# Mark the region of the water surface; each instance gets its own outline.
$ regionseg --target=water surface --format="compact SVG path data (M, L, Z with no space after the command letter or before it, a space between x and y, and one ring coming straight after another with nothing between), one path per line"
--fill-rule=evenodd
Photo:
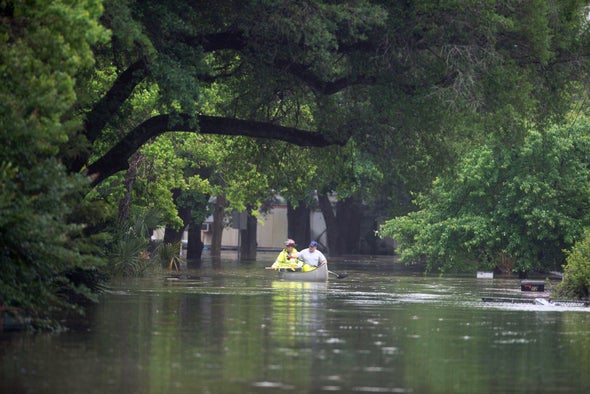
M138 280L113 282L99 304L90 310L84 323L67 332L47 334L5 334L0 337L0 393L308 393L331 392L376 393L459 393L588 392L590 388L590 308L481 302L482 296L533 297L547 294L522 294L518 279L444 278L401 274L393 270L377 270L368 262L354 265L332 264L331 269L349 276L343 279L333 277L325 284L286 282L276 279L273 272L263 269L267 262L244 264L228 261L217 270L208 265L177 278L162 274Z

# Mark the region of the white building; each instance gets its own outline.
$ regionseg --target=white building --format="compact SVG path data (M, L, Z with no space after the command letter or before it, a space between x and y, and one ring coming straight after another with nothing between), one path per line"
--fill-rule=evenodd
M288 226L287 211L287 204L274 204L269 213L260 219L257 228L257 244L259 250L278 250L282 248L286 239L290 237L287 233ZM326 226L323 216L320 211L311 211L310 216L311 240L295 240L300 247L305 246L313 239L325 245L326 243ZM229 249L237 248L239 244L239 230L231 227L225 227L223 231L222 240L222 248ZM212 217L209 217L202 227L202 241L207 248L211 245L212 231Z

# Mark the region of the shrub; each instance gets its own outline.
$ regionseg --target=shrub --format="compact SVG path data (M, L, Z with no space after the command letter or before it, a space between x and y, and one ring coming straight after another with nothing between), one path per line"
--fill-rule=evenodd
M587 299L590 291L590 233L585 238L574 245L571 250L567 252L566 263L564 267L564 277L562 282L554 289L554 297L568 298L573 299Z

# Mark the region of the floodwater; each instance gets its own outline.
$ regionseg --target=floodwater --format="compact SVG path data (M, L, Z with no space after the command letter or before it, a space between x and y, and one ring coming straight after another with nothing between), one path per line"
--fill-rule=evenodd
M331 275L328 283L301 283L276 280L275 273L264 269L266 261L244 264L229 260L216 269L206 264L200 270L182 272L180 277L170 277L164 273L152 277L111 283L100 303L88 311L87 320L68 331L59 333L7 333L0 335L0 393L425 393L575 393L590 392L590 308L482 302L482 297L538 297L548 293L523 294L518 279L453 278L408 274L366 261L355 264L332 263L329 269L348 276L341 280Z

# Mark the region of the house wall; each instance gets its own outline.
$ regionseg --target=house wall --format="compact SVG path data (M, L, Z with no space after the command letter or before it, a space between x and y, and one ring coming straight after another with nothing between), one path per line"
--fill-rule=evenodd
M257 241L258 249L262 250L267 249L273 249L277 250L282 248L284 241L288 238L287 231L288 226L287 211L287 205L275 205L268 214L259 221L257 229ZM222 248L237 248L239 241L239 230L229 227L223 229L222 240ZM211 245L212 233L209 231L202 231L202 241L207 248Z
M288 230L287 205L274 205L268 215L264 219L263 224L258 223L257 234L257 242L259 250L268 248L273 249L281 249L284 245L285 240L288 238Z
M257 240L258 250L265 251L277 251L283 248L284 242L289 236L287 233L288 226L287 211L287 204L278 204L273 206L269 213L259 220L257 231ZM315 240L319 243L322 250L326 250L327 242L326 225L323 215L320 210L310 212L311 240L305 240L295 239L300 249L307 247L309 241ZM239 230L229 227L223 229L222 242L222 249L236 249L239 244ZM395 250L397 246L393 239L387 238L379 240L376 249L371 249L370 253L383 254L392 254ZM201 231L201 239L207 249L211 246L212 231ZM157 229L153 234L152 239L163 239L164 233L164 229ZM183 241L186 247L187 232L184 232ZM209 223L209 228L211 228L212 222L205 222L205 224ZM208 220L213 220L210 216Z
M322 250L326 250L327 243L326 224L323 215L321 211L312 211L310 216L311 224L311 239L304 242L305 246L312 240L316 240L320 245Z

